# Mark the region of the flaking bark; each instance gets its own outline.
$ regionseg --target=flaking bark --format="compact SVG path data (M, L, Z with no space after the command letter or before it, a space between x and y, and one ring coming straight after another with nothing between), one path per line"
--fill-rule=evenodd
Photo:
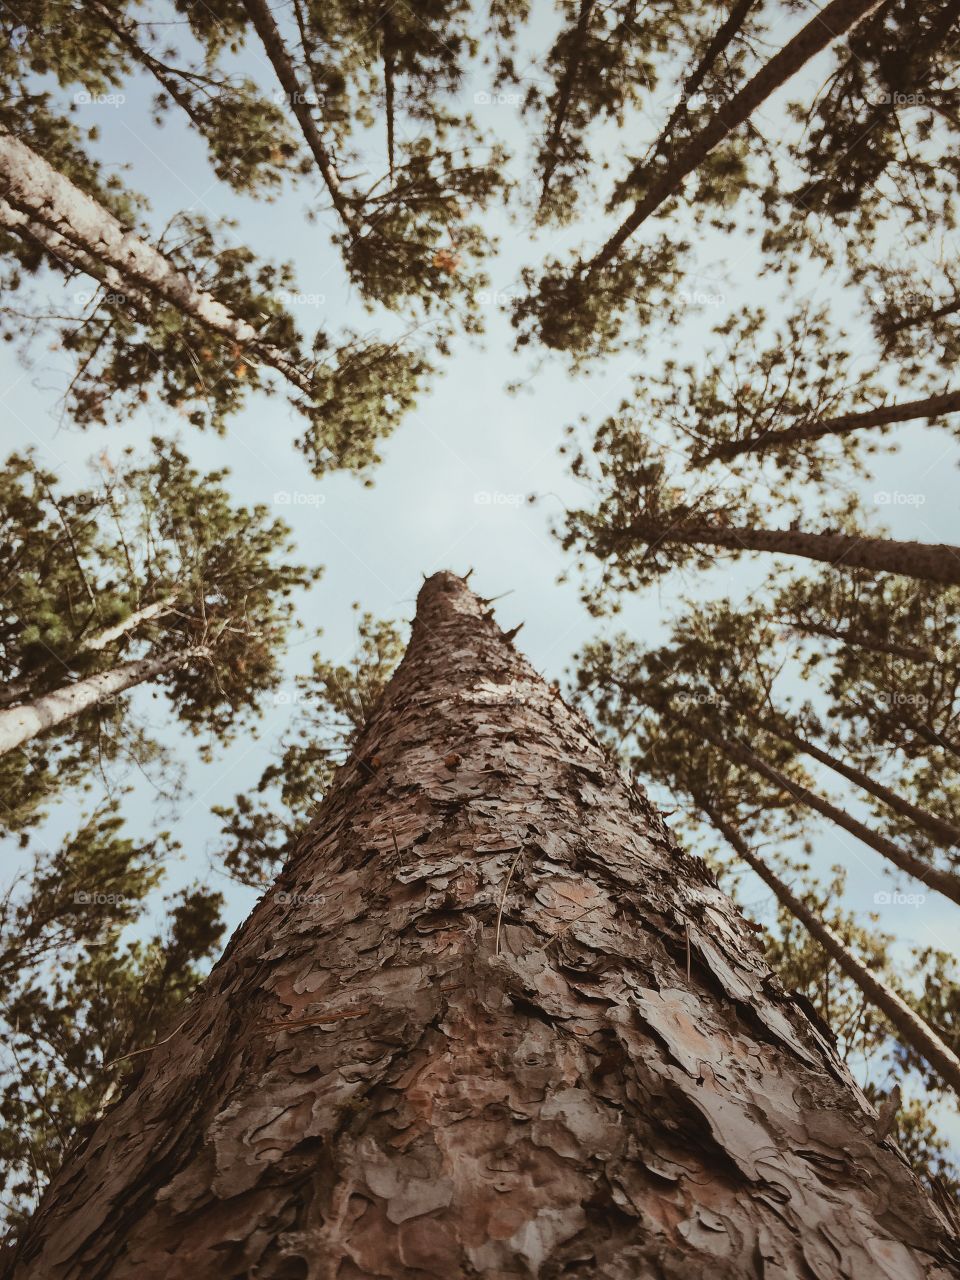
M958 1243L891 1143L878 1135L876 1115L825 1038L772 976L751 931L700 861L683 853L645 796L611 764L589 729L515 652L462 580L442 572L424 584L408 653L289 863L158 1048L135 1059L142 1074L57 1175L2 1280L193 1280L242 1276L265 1280L400 1280L577 1276L632 1280L811 1280L958 1280ZM493 944L501 901L500 955Z

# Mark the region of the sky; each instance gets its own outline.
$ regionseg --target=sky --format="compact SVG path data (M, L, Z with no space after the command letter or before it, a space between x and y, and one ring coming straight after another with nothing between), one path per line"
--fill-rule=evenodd
M569 229L536 232L528 219L496 208L487 223L501 236L485 297L486 333L482 340L459 338L417 408L384 446L372 487L345 473L314 480L292 444L302 427L282 396L254 395L223 437L199 432L167 408L149 403L124 427L79 430L62 420L59 402L66 375L62 357L39 344L27 369L9 345L0 350L1 433L4 453L31 445L68 486L89 483L88 461L104 451L114 458L128 443L143 447L151 434L176 435L200 469L230 466L229 489L241 503L266 502L293 528L301 557L326 566L321 582L297 601L303 630L284 659L284 680L255 735L247 731L208 762L167 716L164 702L137 693L133 707L176 752L188 773L188 794L171 814L146 779L133 775L125 810L135 830L161 823L183 847L166 888L200 877L226 893L229 927L241 922L257 895L224 879L212 864L219 823L209 810L255 784L290 719L295 675L307 671L316 642L330 661L349 662L356 644L356 603L378 617L410 619L422 577L442 568L474 573L470 583L485 597L499 596L497 618L505 628L523 624L517 643L547 678L562 678L578 649L599 633L623 629L644 644L662 640L684 597L749 603L770 566L754 556L699 577L680 575L627 599L617 619L597 621L581 603L577 573L558 583L572 565L551 531L567 505L582 505L588 497L558 453L564 427L585 418L592 428L615 410L636 375L655 370L670 355L688 358L707 348L711 327L748 304L783 311L784 281L761 273L754 241L701 232L683 324L656 331L642 351L630 350L585 374L572 374L558 356L515 351L507 309L522 267L603 239L610 222L595 208ZM77 119L100 127L96 151L151 201L150 224L157 230L183 208L237 219L236 237L266 258L294 261L300 294L290 305L302 329L356 327L366 331L408 321L368 314L347 284L330 236L334 223L308 182L270 204L235 195L213 176L200 141L171 116L161 128L149 122L152 87L135 78L117 102L79 103ZM853 481L871 515L897 538L958 542L958 448L948 433L913 426L897 428L900 452L877 454L872 476ZM877 856L840 831L817 824L812 863L822 874L836 861L848 867L847 905L860 912L881 910L881 924L901 941L953 948L955 908L930 896L919 906L875 907L875 894L904 885ZM515 172L523 185L530 127L521 107L525 84L495 88L480 67L462 87L480 122L516 150ZM839 319L855 319L850 298L816 268L801 272L788 304L807 298L826 302ZM554 29L552 9L538 4L527 40L530 76ZM663 99L635 122L627 149L635 153L655 133L657 112L668 113L675 86L664 86ZM79 800L69 797L55 812L40 837L51 844L78 824ZM762 110L760 124L774 137L784 130L784 102L802 90L800 81ZM740 897L758 919L773 916L770 894L747 876ZM597 131L597 154L617 162L625 139L610 127ZM250 50L244 66L273 91L271 69ZM859 358L867 370L873 357L861 321ZM778 524L776 478L767 496L770 524ZM960 1124L946 1123L960 1149ZM817 84L822 62L806 78Z

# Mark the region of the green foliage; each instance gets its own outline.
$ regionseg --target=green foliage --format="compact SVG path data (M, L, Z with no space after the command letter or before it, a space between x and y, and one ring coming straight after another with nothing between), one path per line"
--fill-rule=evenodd
M0 1018L4 1027L0 1054L0 1189L9 1226L16 1231L68 1149L136 1071L140 1059L123 1056L150 1045L192 991L222 936L221 895L194 886L168 899L164 929L150 933L146 897L161 881L170 843L164 835L139 846L123 833L121 820L113 809L97 812L54 853L36 852L33 870L0 902ZM140 936L128 937L130 926L135 926Z
M214 811L223 821L224 844L217 856L232 877L255 887L264 887L282 866L327 789L337 766L346 758L403 653L405 645L402 629L394 622L377 620L366 612L358 618L356 651L349 665L333 663L317 652L309 674L299 678L289 694L281 690L276 699L282 705L296 705L295 714L279 745L276 760L265 769L253 790L237 795L232 806L214 806Z
M225 742L241 723L258 713L262 697L277 684L277 657L295 620L293 596L321 574L292 561L289 528L262 504L250 509L237 505L224 486L226 470L202 474L175 444L155 437L150 455L142 462L129 449L117 466L102 455L98 486L65 494L54 475L40 468L32 454L14 455L0 472L0 491L3 495L3 550L10 583L0 616L0 664L8 703L24 702L133 658L182 653L190 658L155 677L177 719L194 733L205 733L208 745ZM7 783L6 824L13 830L40 819L56 779L65 788L132 745L136 732L126 717L128 698L122 697L85 712L0 762L3 782ZM137 744L137 758L144 763L158 754L150 740ZM136 620L153 605L160 611Z

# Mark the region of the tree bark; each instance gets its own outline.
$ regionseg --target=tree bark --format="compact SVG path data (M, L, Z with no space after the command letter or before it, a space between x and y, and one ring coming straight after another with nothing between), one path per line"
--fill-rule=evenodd
M243 0L244 5L313 156L334 207L346 227L355 239L360 233L359 224L350 207L332 159L324 143L313 117L310 106L271 11L265 0Z
M886 0L830 0L737 94L719 107L707 125L685 144L661 172L653 177L650 186L621 225L583 269L587 272L595 272L610 262L628 239L680 186L685 178L699 167L714 148L750 117L755 109L780 88L812 58L878 8Z
M840 533L824 533L758 528L746 526L727 527L706 525L667 525L648 518L639 518L623 529L597 539L601 551L625 541L642 539L652 546L662 543L715 546L737 551L759 551L796 556L833 565L839 568L865 568L948 585L960 585L960 547L947 544L928 544Z
M800 922L854 984L861 990L868 1001L885 1015L900 1038L911 1047L960 1095L960 1060L933 1030L895 991L880 980L789 887L749 846L735 826L710 806L698 801L708 819L734 850L768 886L782 905Z
M944 414L960 410L960 392L949 392L915 401L887 405L828 418L810 421L791 427L768 431L741 440L717 443L703 455L701 461L728 460L747 453L762 453L786 444L807 442L831 435L843 436L859 430L920 419L934 419Z
M882 802L888 807L949 848L960 845L960 829L922 807L913 804L863 771L845 762L806 739L780 720L772 717L750 716L760 726L853 783Z
M0 194L8 208L3 212L2 223L30 237L33 226L41 229L34 237L45 249L55 242L58 257L111 287L130 293L134 301L141 304L145 296L167 302L208 330L231 340L274 369L306 395L312 396L316 389L311 378L279 349L261 339L253 325L233 315L230 309L194 285L190 278L173 266L159 250L132 231L124 228L111 212L81 190L21 141L0 129Z
M688 115L688 99L696 95L718 58L728 47L740 32L756 0L736 0L725 19L714 34L692 72L685 78L678 102L657 139L652 152L653 157L660 157L665 153L678 124ZM628 186L642 174L646 162L640 161L633 168L624 186Z
M800 784L769 764L739 741L731 741L714 732L709 726L701 723L698 727L701 733L729 758L758 772L799 803L829 819L883 856L900 870L918 879L928 887L942 893L960 906L960 875L936 867L914 855L880 833L874 831L823 797Z
M101 651L114 641L135 630L140 626L172 611L177 599L176 595L169 595L131 613L114 625L81 639L76 647L76 655ZM0 707L6 707L29 696L37 675L35 671L27 675L17 677L0 685ZM66 672L70 670L70 659L55 658ZM56 655L52 655L51 659L43 664L39 670L48 668Z
M251 1276L261 1280L409 1280L581 1276L628 1280L846 1277L868 1280L958 1280L960 1245L893 1145L878 1133L876 1115L827 1040L771 975L752 932L700 860L683 853L647 799L612 766L589 729L522 659L460 578L441 572L423 586L409 651L289 862L169 1033L136 1059L140 1075L67 1160L3 1270L3 1280L170 1280Z
M204 647L193 647L154 657L147 657L119 664L108 671L89 676L41 696L30 702L0 710L0 755L6 754L33 738L78 716L92 707L172 669L184 666L195 658L208 652Z
M544 159L542 167L540 205L546 199L553 174L561 158L558 149L562 143L563 129L580 68L584 46L597 0L580 0L577 20L573 33L571 52L557 87L557 99L548 134L543 146Z

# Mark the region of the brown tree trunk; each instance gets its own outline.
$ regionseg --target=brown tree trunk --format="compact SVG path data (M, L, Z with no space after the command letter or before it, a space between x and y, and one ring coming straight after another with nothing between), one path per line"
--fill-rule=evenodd
M696 95L719 57L739 34L750 12L758 0L736 0L723 22L715 32L693 70L684 81L679 100L654 144L651 155L656 158L664 155L678 126L688 116L688 100ZM622 186L626 189L641 176L648 159L637 163Z
M786 724L772 717L751 716L757 724L850 781L882 802L888 807L949 848L960 844L960 829L926 809L913 804L863 771L847 763L803 737Z
M825 817L883 856L901 871L914 877L960 905L960 875L935 867L859 821L845 811L770 765L741 742L726 739L702 723L698 726L701 733L729 758L758 772L800 804Z
M726 460L748 453L763 453L789 443L802 443L832 435L843 436L859 430L920 419L931 419L960 410L960 392L949 392L915 401L887 405L828 418L813 420L790 427L772 430L740 440L716 443L702 456L701 461Z
M543 161L542 166L540 204L546 199L553 174L561 158L560 152L563 136L563 129L578 76L590 24L597 0L580 0L577 22L572 34L570 54L557 88L557 97L548 134L542 149Z
M332 158L327 149L315 122L308 97L301 84L269 5L263 0L243 0L244 5L276 75L286 95L288 103L300 127L302 134L312 153L333 205L348 231L355 237L359 234L359 226L346 197Z
M757 107L778 90L812 58L880 7L884 0L830 0L790 41L773 56L737 94L720 106L706 126L683 146L660 172L653 176L650 186L621 225L586 266L586 271L593 272L608 264L639 226L679 189L684 179L698 168L714 148L749 118Z
M736 827L708 804L700 805L712 824L739 856L773 892L780 903L799 921L873 1006L885 1015L903 1043L911 1047L960 1095L960 1059L920 1016L894 990L879 979L789 887L749 845Z
M244 1276L261 1280L411 1280L574 1276L628 1280L766 1279L959 1280L960 1244L877 1124L876 1115L826 1039L771 975L754 936L701 861L682 852L652 806L610 763L589 729L517 653L461 579L441 572L424 584L408 653L289 863L172 1029L135 1062L140 1076L67 1160L2 1273L4 1280L196 1280Z
M838 568L866 568L948 585L960 585L960 547L947 544L928 544L842 533L814 533L802 531L758 528L747 526L728 527L705 525L667 525L648 518L639 518L625 528L597 539L601 551L626 539L641 539L653 545L670 542L721 547L735 551L760 551L801 557L830 564Z

